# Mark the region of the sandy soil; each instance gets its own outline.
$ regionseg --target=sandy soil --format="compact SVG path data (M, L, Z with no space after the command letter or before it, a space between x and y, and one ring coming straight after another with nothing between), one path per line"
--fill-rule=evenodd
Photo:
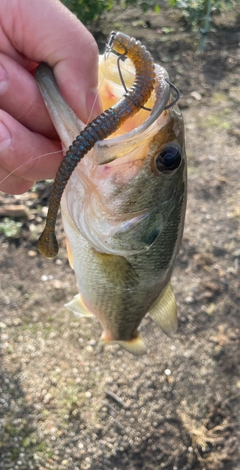
M7 220L2 226L0 260L1 280L0 307L0 469L41 470L151 470L156 469L177 470L240 470L240 349L240 180L239 121L240 7L225 13L215 20L216 32L210 36L206 54L195 56L196 44L191 33L184 28L179 12L163 9L160 15L132 13L118 15L118 24L113 26L142 40L152 52L155 59L166 67L173 82L182 90L180 106L184 114L189 165L189 196L184 240L173 277L173 284L179 307L179 331L173 338L169 339L157 329L148 316L143 322L141 329L149 348L148 354L140 359L131 356L116 346L108 346L102 354L96 345L101 331L97 321L77 321L62 305L76 293L74 276L67 262L60 219L58 226L62 248L58 257L52 261L43 259L36 251L36 240L42 228L49 189L49 184L39 183L28 193L19 197L0 195L2 222L8 205L13 204L22 210L22 216L14 215L12 225L6 232ZM104 28L106 35L113 27L112 20ZM163 33L162 27L173 28L169 34Z

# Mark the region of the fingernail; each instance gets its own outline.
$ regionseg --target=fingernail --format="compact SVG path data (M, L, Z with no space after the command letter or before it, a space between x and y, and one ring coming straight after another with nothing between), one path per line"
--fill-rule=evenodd
M93 89L95 90L90 90L87 94L86 102L87 110L89 114L89 120L91 121L99 115L102 111L102 106L98 91L97 89Z
M1 64L0 65L0 94L3 94L7 88L8 87L8 83L9 77L7 73Z
M10 144L12 140L12 136L8 129L5 126L1 121L0 123L0 151L2 151L7 148Z

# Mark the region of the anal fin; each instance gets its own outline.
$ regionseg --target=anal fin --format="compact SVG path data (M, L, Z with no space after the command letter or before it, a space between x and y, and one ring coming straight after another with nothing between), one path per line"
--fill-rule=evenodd
M75 316L80 317L78 318L88 317L92 317L93 315L84 305L82 300L80 294L76 294L71 301L63 305L67 308L73 312Z
M149 312L150 315L156 324L168 335L174 334L177 330L178 323L177 316L177 306L174 294L170 282L163 291L159 297L154 305Z

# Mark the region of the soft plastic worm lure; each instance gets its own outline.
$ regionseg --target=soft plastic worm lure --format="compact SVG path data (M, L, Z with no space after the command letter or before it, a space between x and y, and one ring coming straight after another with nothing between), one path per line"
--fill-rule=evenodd
M128 57L133 63L135 67L136 75L133 86L125 93L118 103L105 111L89 124L85 128L73 142L66 153L57 172L50 194L49 205L45 228L38 242L38 248L41 254L48 258L52 258L58 254L58 244L55 233L55 227L58 210L63 192L68 181L76 166L84 156L94 145L99 140L103 140L114 132L130 117L137 113L144 105L148 100L154 87L155 81L155 71L153 59L151 55L141 43L130 37L119 32L112 32L106 47L106 53L113 51L124 57Z

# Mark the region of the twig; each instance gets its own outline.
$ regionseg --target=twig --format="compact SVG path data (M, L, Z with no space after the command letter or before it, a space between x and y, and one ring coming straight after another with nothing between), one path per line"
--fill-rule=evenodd
M110 397L115 401L122 407L125 409L129 408L128 407L128 405L115 394L112 392L108 390L105 390L106 395Z

